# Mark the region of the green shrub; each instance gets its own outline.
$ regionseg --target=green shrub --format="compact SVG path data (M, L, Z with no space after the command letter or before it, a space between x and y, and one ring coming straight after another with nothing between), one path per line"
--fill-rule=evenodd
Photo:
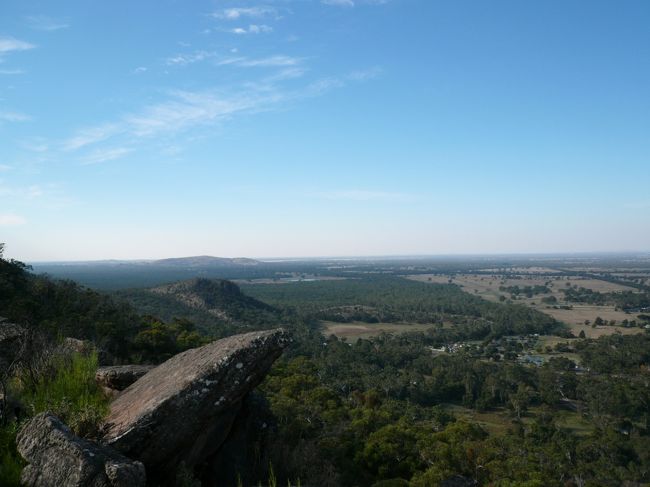
M406 480L399 478L394 479L382 480L373 484L372 487L409 487L410 483Z
M65 357L56 357L52 359L48 372L38 377L35 382L19 381L18 395L30 414L35 415L41 412L49 411L56 415L74 431L78 436L91 437L96 434L101 423L108 411L108 401L94 379L98 364L97 353L86 355L76 353L71 356Z
M15 438L17 433L18 427L14 422L5 426L0 426L0 485L8 487L18 487L20 484L20 475L23 467L23 463L19 455L16 450Z

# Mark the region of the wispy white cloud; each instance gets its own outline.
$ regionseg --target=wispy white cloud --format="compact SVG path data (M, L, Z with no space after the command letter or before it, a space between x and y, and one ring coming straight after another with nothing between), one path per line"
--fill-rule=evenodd
M354 71L348 74L346 78L351 81L358 81L358 82L370 80L376 78L381 75L382 71L381 67L375 67L367 69Z
M123 147L116 147L114 148L109 148L97 150L93 152L84 158L82 162L83 165L88 165L97 164L114 160L121 158L134 150L129 148Z
M204 51L202 50L191 53L179 54L166 59L165 64L172 66L173 65L182 66L202 61L216 56L218 54L213 51Z
M273 83L281 81L295 79L303 77L307 71L307 68L297 67L289 67L280 71L265 78L264 78L263 82L268 83Z
M11 166L4 164L0 164L0 172L4 172L9 171L13 168Z
M145 73L148 69L147 67L143 66L139 66L132 71L132 74L140 74Z
M338 6L347 7L353 7L355 4L353 0L321 0L321 4L322 3L326 5Z
M257 82L244 83L236 90L213 89L196 91L169 91L167 100L145 106L142 110L128 114L112 122L81 130L62 144L62 148L67 151L76 151L101 142L111 141L111 145L135 147L139 139L174 136L191 129L222 122L240 114L260 112L285 106L293 102L310 97L319 96L332 89L342 87L349 83L365 80L366 76L352 75L321 79L290 90L282 85L281 81L302 77L306 70L301 66L297 66L301 59L285 56L274 56L266 58L256 59L237 58L224 61L223 64L233 64L250 67L260 66L279 68L277 73L262 78ZM90 155L84 160L88 164L107 160L126 154L123 148L116 152L99 152Z
M126 117L124 121L129 133L137 137L148 137L164 133L181 131L190 127L224 119L238 113L260 109L264 106L275 102L282 96L272 93L259 93L252 91L245 91L234 94L226 94L210 91L196 92L178 91L173 93L173 98L168 101L147 107L142 113Z
M18 75L23 74L26 72L22 69L0 69L0 75Z
M25 114L17 112L4 111L0 111L0 121L11 122L23 122L31 120L31 117Z
M35 48L36 46L28 42L16 39L12 37L0 37L0 56L12 52L19 51L23 51Z
M168 100L145 107L142 111L125 116L116 122L82 130L62 144L65 151L75 151L109 139L118 138L133 142L137 139L179 133L193 127L221 121L240 113L261 111L286 99L288 95L272 90L260 90L248 89L235 93L225 93L213 90L196 92L184 91L171 92ZM85 160L86 164L106 161L127 154L125 149L114 149L113 151L92 153Z
M15 214L9 213L0 214L0 226L18 226L26 224L26 219L23 217Z
M317 197L331 200L354 201L364 202L369 201L400 202L412 202L417 200L417 196L412 194L395 192L374 191L366 190L335 190L337 191L319 192L312 195Z
M257 6L253 7L231 8L222 9L212 13L211 16L217 19L224 20L238 20L245 17L252 18L260 18L269 16L277 18L279 17L277 8L268 6Z
M32 185L24 187L20 187L9 186L5 184L1 179L0 182L0 196L24 199L32 200L38 198L42 197L45 193L45 191L41 185Z
M287 67L296 66L303 62L301 58L292 57L283 55L276 55L263 58L253 59L242 57L231 58L223 60L218 63L220 65L233 65L243 67Z
M50 147L46 139L39 137L30 137L25 139L20 142L20 146L25 149L32 152L43 153L49 151Z
M28 16L26 19L29 25L33 29L43 31L55 31L65 29L69 27L69 23L65 21L46 16L41 15L39 16Z
M19 203L33 208L48 209L57 209L69 206L74 202L65 192L59 183L46 182L24 186L18 186L7 184L0 179L0 200L5 198L14 203L19 202ZM2 206L6 207L6 203Z
M74 136L64 142L63 146L64 150L71 151L79 149L88 145L103 141L115 135L121 131L121 128L116 124L105 124L96 127L88 128L81 130Z
M264 24L259 25L257 24L251 24L247 27L238 27L230 29L227 29L224 31L239 35L254 34L271 33L274 29L272 27Z
M381 72L381 68L373 68L366 70L354 71L343 76L322 78L311 83L305 88L305 93L310 96L320 96L333 89L342 88L351 83L360 83L377 77Z
M390 2L390 0L321 0L321 3L325 5L335 6L342 7L353 7L356 5L384 5Z

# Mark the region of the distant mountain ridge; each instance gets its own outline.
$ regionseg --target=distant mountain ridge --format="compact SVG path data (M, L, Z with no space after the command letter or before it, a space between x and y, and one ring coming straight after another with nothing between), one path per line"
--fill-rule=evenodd
M226 336L230 334L259 329L269 329L280 324L278 312L271 306L243 293L235 283L222 279L193 278L188 280L181 281L150 288L125 290L115 293L120 297L125 299L143 315L154 315L170 322L175 318L183 317L188 319L211 336Z
M228 258L203 255L204 256L196 256L173 258L169 258L157 260L150 262L155 265L181 267L198 267L221 266L252 266L260 264L260 262L254 259L246 258Z

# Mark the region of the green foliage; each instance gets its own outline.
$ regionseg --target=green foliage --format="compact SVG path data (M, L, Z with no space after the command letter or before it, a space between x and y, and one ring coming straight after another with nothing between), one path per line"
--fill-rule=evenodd
M188 468L185 463L186 462L181 462L180 466L176 469L176 475L174 485L177 487L201 487L201 482L195 478L194 473L191 468Z
M134 338L131 346L132 354L137 362L149 362L157 363L165 360L176 354L191 348L195 348L210 342L212 339L198 333L190 321L183 319L175 319L170 323L165 323L153 317L146 317L142 319L142 328Z
M546 334L562 331L562 325L549 316L523 305L492 303L464 292L457 285L421 283L396 277L367 277L363 279L291 283L280 285L247 285L242 288L253 296L276 307L281 306L290 308L303 318L343 322L359 321L374 322L388 322L439 323L450 321L456 325L454 329L460 337L477 339L515 334L535 333Z
M63 356L57 356L53 358L48 371L43 375L36 378L36 382L32 382L29 378L19 375L17 379L17 394L21 401L27 408L31 416L46 411L51 411L70 427L78 436L92 436L97 433L98 427L108 411L108 402L95 380L95 375L97 367L97 353L86 355L75 353L71 357Z
M602 373L628 372L650 367L650 335L646 334L636 335L615 335L603 336L595 340L586 340L577 344L576 348L584 365Z
M407 481L403 479L394 479L382 480L374 483L371 487L409 487L411 484Z
M20 486L20 476L23 466L23 462L16 450L16 446L15 441L18 427L15 423L11 423L4 426L0 425L0 485L8 487L16 487Z
M585 370L577 370L570 359L555 357L539 368L516 363L517 353L528 348L532 333L563 333L562 327L550 317L524 306L487 302L455 285L426 284L376 273L369 263L347 267L351 280L243 286L244 291L269 304L265 305L246 296L231 282L198 280L196 284L207 307L225 310L229 319L192 307L172 296L163 298L145 290L123 293L138 310L161 318L138 316L132 307L71 283L30 276L22 264L0 260L0 309L12 319L55 334L91 339L122 360L158 361L207 341L201 330L216 336L290 323L297 341L276 364L261 387L273 414L265 430L267 451L255 450L261 465L269 458L274 468L253 474L267 485L294 485L290 479L305 479L310 486L356 485L362 487L428 487L459 475L477 480L482 485L510 487L619 485L650 482L650 394L648 386L649 335L566 341L556 351L577 353ZM96 356L55 360L45 374L13 385L32 414L45 409L53 410L80 433L90 436L107 407L93 380ZM320 335L318 320L340 321L402 321L438 324L429 331L350 342ZM13 447L16 424L0 430L0 485L16 485L21 465ZM603 293L601 297L570 287L564 293L572 299L606 299L617 305L641 305L644 299L622 293ZM502 418L498 429L480 426L476 415ZM177 485L196 485L193 472L180 468ZM513 295L548 294L544 288L508 288ZM449 413L450 406L463 412L463 421ZM245 270L254 278L263 269ZM575 424L586 424L580 432Z
M116 296L127 302L144 315L154 315L169 323L179 316L194 323L202 333L217 338L259 329L266 329L280 325L279 313L270 306L242 293L236 284L220 279L211 280L205 279L195 279L168 286L164 286L155 290L143 289L131 289L117 292Z
M170 317L169 324L152 316L139 316L133 307L124 302L117 301L111 297L82 287L71 281L54 281L45 276L35 276L27 272L28 268L19 262L0 259L0 308L3 316L16 323L27 325L51 337L72 337L91 341L110 358L117 362L147 362L158 363L181 351L199 346L211 340L196 329L193 323L184 318ZM231 286L225 286L230 294L238 293L231 290ZM241 297L242 303L253 298ZM263 309L268 307L260 303Z
M301 353L278 363L262 386L278 424L270 449L282 478L301 477L322 486L325 478L335 478L339 484L369 486L382 480L403 479L418 487L427 487L459 474L488 485L533 485L563 486L566 478L579 478L584 485L619 485L626 480L646 480L649 457L650 437L646 428L650 400L646 378L623 375L615 377L576 373L573 361L557 356L541 367L528 367L507 362L488 362L465 353L434 356L425 352L430 339L421 333L348 342L319 338L300 344ZM475 423L456 420L439 405L448 403L463 404L478 411L511 410L511 427L489 435ZM579 434L559 426L554 419L569 402L581 410L581 420L589 422L595 434ZM631 339L618 342L616 353L626 357L633 349ZM607 448L597 449L599 431L607 431Z
M538 294L547 294L551 292L550 288L546 286L542 285L536 285L532 286L528 285L520 288L517 284L516 286L500 286L499 289L500 291L509 293L514 296L517 297L523 294L527 297L530 298Z
M567 287L569 288L559 290L565 294L565 300L571 302L592 304L595 305L612 305L624 310L641 309L646 307L650 307L650 292L640 292L626 291L603 293L582 287ZM629 285L629 283L624 284Z
M43 276L34 276L28 272L29 268L20 262L0 259L0 308L3 316L13 322L30 326L52 336L63 336L91 340L102 349L119 358L128 358L128 343L137 331L139 316L128 306L115 302L109 297L82 287L71 281L55 281Z

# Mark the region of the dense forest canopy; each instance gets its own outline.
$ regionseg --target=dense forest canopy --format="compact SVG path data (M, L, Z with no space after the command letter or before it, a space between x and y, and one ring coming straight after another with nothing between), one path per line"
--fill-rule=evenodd
M395 277L376 276L349 280L294 283L278 285L243 285L244 291L270 304L289 306L300 315L316 319L339 321L394 322L398 321L420 323L455 323L457 330L475 338L513 334L538 333L543 334L563 332L562 325L549 316L521 305L491 303L462 291L457 285L426 284Z

